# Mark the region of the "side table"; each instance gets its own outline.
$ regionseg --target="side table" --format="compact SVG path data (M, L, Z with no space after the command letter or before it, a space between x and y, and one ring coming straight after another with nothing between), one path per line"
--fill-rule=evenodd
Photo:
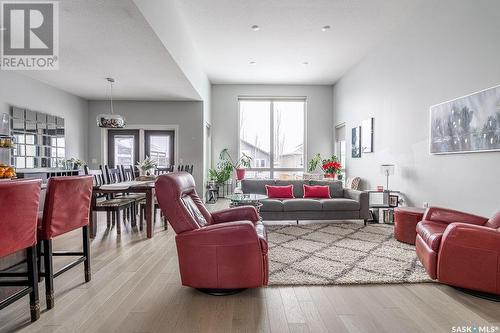
M225 196L225 198L230 200L230 207L234 207L248 205L254 206L257 210L258 213L260 213L260 209L263 205L260 201L269 198L265 195L259 194L233 194Z
M394 236L398 241L413 245L415 245L416 235L416 226L418 222L422 220L425 212L425 208L409 207L398 207L394 209Z

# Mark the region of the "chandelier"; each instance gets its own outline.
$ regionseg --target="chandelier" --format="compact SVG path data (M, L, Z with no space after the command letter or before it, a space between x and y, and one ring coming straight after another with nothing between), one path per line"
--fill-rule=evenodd
M124 128L126 124L124 117L120 115L114 114L113 103L113 83L116 81L112 78L105 78L110 84L110 113L103 114L99 114L96 119L98 127L105 128Z

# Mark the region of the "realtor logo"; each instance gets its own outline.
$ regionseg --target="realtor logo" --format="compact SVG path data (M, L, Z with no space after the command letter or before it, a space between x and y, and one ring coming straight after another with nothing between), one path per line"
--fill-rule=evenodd
M17 1L1 1L1 20L0 24L1 46L1 59L0 66L2 70L57 70L59 65L58 56L59 31L58 20L58 2L54 1L39 1L35 2Z

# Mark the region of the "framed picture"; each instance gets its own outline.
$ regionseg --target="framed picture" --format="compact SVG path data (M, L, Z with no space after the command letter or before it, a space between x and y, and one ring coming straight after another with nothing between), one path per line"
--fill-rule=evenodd
M367 119L362 122L361 131L361 149L362 153L369 153L373 152L373 128L374 118L371 118Z
M400 198L396 195L389 195L389 206L392 207L398 207L399 199Z
M500 86L496 86L485 90L432 106L430 109L430 154L442 154L475 152L496 151L500 150Z
M357 158L361 157L361 127L357 126L359 127L352 128L352 148L351 146L352 152L352 158Z

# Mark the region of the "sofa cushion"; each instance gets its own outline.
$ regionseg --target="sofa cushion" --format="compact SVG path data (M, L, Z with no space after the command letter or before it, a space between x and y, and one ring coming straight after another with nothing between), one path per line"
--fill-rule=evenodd
M333 198L340 198L344 197L343 190L342 182L340 181L325 181L311 180L309 185L328 185L330 188L330 197Z
M260 209L262 211L282 212L283 210L283 204L282 200L274 199L264 199L266 200L261 200L262 206Z
M324 199L318 200L321 202L322 206L322 210L327 211L352 211L359 210L360 208L360 204L358 201L350 199L340 198L335 198L331 199Z
M330 198L329 187L329 186L316 185L314 186L304 184L303 186L304 194L304 198Z
M418 235L420 235L422 239L432 250L437 252L439 248L441 240L445 230L448 225L443 223L424 220L417 224L416 230Z
M273 180L251 179L243 179L241 182L242 189L243 193L259 194L263 194L266 195L266 190L265 185L275 185L275 181Z
M293 185L280 186L266 185L265 184L266 191L266 195L270 198L280 198L287 199L294 198L293 187Z
M284 211L321 211L322 209L322 205L320 201L319 200L311 199L307 199L302 198L298 199L287 199L283 200L283 205Z
M301 180L276 180L276 185L283 186L289 185L293 185L293 193L295 198L303 198L303 184L309 185L309 181Z

